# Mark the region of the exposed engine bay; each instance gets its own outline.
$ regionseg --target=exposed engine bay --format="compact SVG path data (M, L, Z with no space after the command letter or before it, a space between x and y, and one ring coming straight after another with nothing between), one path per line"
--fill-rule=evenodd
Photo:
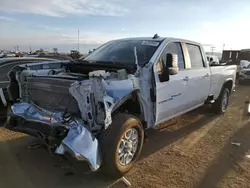
M130 98L134 97L139 101L141 110L141 117L146 123L146 127L151 127L154 123L154 116L152 112L154 106L148 91L152 90L151 75L150 69L146 68L137 69L136 71L113 66L101 66L97 64L71 63L61 62L47 62L17 66L9 74L10 84L8 88L9 98L11 105L8 112L8 118L5 126L12 130L26 133L39 138L44 141L52 151L58 154L70 153L78 159L88 161L92 170L97 170L101 164L101 155L99 148L98 135L107 128L112 122L112 114Z

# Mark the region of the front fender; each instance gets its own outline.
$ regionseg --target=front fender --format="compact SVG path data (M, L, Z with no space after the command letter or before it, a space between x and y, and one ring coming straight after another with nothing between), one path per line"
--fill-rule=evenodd
M131 96L131 93L139 88L138 79L134 77L124 80L106 80L101 77L94 77L89 80L85 80L80 82L77 82L71 85L70 92L77 101L81 112L82 120L87 121L90 127L97 127L101 128L100 126L104 123L106 129L112 122L111 116L112 112L125 102L127 98ZM91 117L96 116L93 118ZM103 104L103 106L100 105Z
M106 96L104 96L104 102L106 118L105 121L105 128L106 128L112 123L111 114L123 104L132 96L132 92L138 89L139 89L139 87L138 80L135 78L136 79L117 80L107 82L104 80L103 79L103 84L106 94ZM106 102L110 102L108 106Z

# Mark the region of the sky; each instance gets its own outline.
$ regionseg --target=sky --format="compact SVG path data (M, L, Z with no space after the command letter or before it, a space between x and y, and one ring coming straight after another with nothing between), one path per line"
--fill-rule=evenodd
M244 0L174 0L86 0L0 0L0 49L14 50L14 46L18 45L20 50L26 51L32 48L32 50L42 48L50 50L55 47L60 51L65 52L71 49L77 49L78 33L79 32L80 51L84 53L110 40L114 39L131 37L152 36L156 33L160 36L165 37L174 37L183 38L196 41L204 44L206 52L210 50L211 45L215 46L215 51L221 51L224 43L224 49L235 49L250 48L250 39L249 35L250 21L250 0Z

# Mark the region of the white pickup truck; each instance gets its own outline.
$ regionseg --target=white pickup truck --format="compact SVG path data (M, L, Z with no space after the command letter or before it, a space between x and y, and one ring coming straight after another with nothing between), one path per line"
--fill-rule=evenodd
M230 93L235 89L236 66L219 66L209 67L203 48L199 43L186 40L170 38L152 37L154 38L131 38L111 41L103 45L80 61L70 63L61 61L21 65L14 68L9 72L10 84L8 88L9 110L5 127L11 130L27 133L40 138L49 149L58 154L68 153L80 160L87 161L93 171L102 166L104 171L111 176L121 176L128 172L138 159L143 146L145 130L170 119L188 112L209 102L216 113L223 114L226 110Z

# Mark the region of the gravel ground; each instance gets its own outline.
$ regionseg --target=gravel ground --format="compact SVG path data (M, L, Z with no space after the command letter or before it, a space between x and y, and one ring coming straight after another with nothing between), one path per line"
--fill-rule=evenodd
M130 181L133 187L150 187L163 188L161 187L178 188L205 188L220 187L225 188L250 187L250 158L247 157L250 147L250 120L246 113L246 106L245 101L249 100L250 94L250 86L240 86L236 88L236 93L232 94L229 108L224 116L216 116L209 113L207 109L203 108L198 109L179 118L172 120L166 124L161 125L155 129L148 131L148 135L149 141L145 144L140 161L135 166L125 177ZM42 148L29 150L28 146L32 141L31 137L18 133L14 133L3 128L0 128L0 188L34 188L43 188L70 187L74 188L91 187L108 187L114 180L105 179L99 172L90 174L85 163L79 163L73 162L74 169L59 157L52 156ZM232 142L240 143L240 146L232 145Z

